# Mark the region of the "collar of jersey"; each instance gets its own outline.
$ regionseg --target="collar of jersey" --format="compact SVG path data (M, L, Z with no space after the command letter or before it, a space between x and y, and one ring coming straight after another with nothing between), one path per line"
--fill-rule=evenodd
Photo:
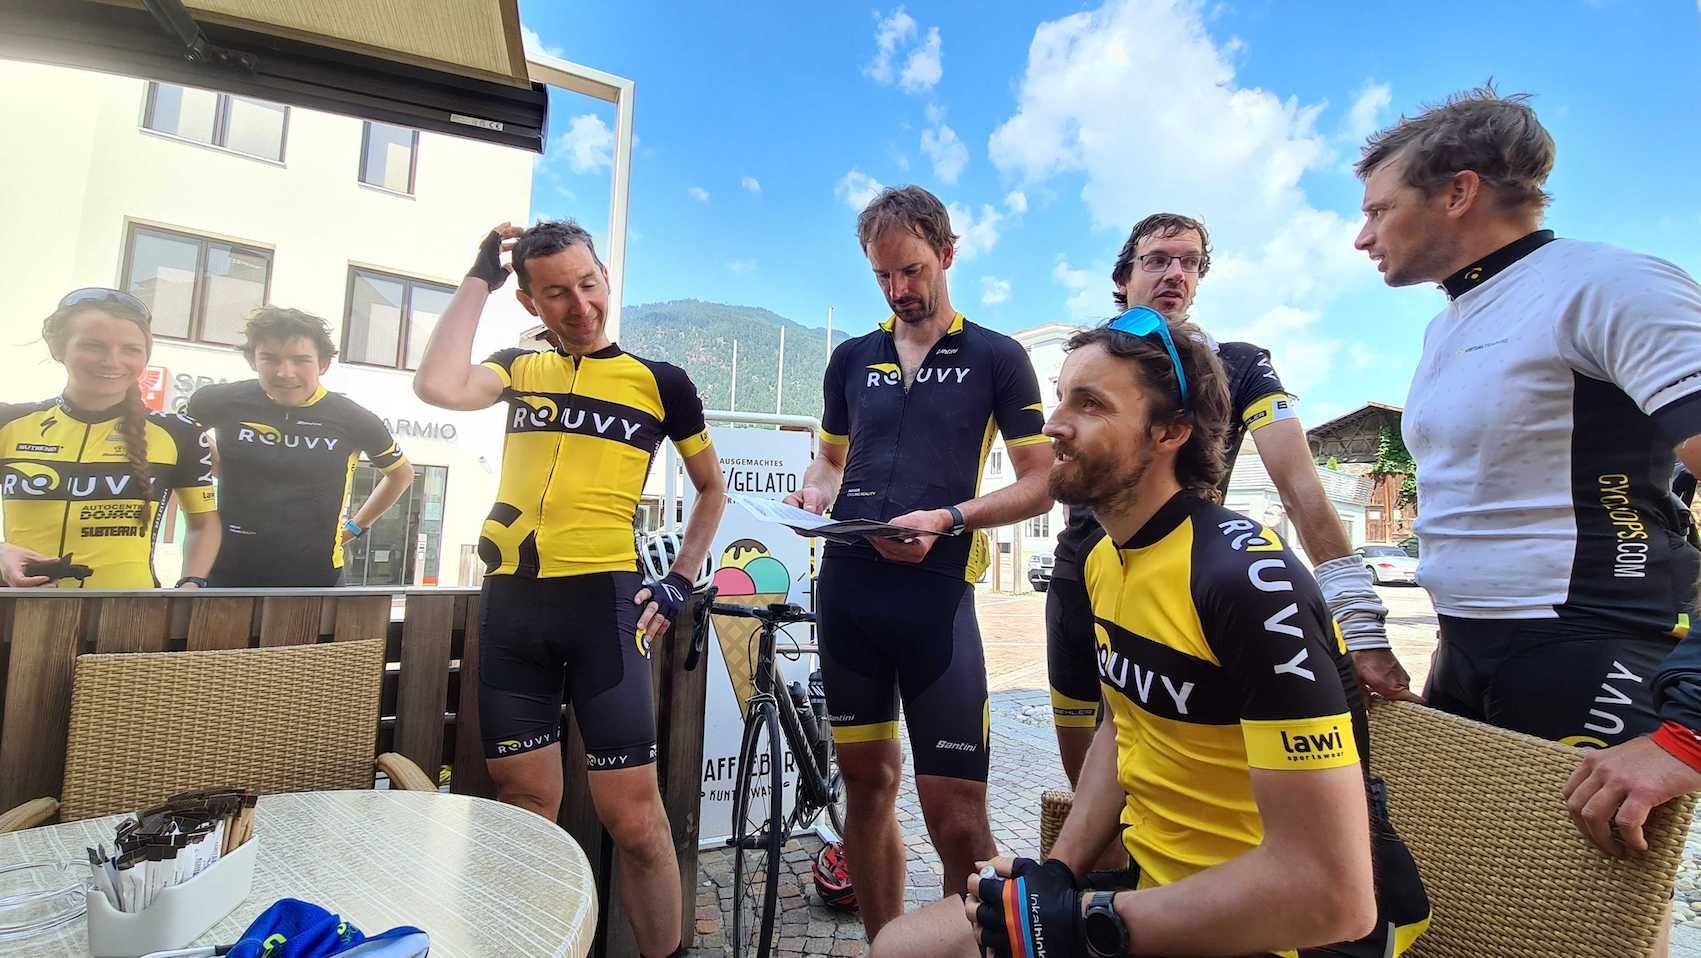
M1154 545L1166 537L1188 518L1196 505L1201 501L1183 490L1173 496L1129 539L1117 547L1121 550L1143 549Z
M584 359L610 359L621 355L622 351L616 343L611 342L608 346L580 357ZM556 348L553 353L563 358L573 359L573 355Z
M945 335L953 335L961 332L966 318L958 311ZM880 329L889 333L894 331L898 318L893 314L880 324Z
M1456 299L1485 282L1542 246L1555 239L1554 230L1537 230L1489 254L1478 261L1456 272L1441 282L1449 299Z
M68 416L81 422L92 424L120 418L123 411L123 401L103 410L86 410L76 405L66 397L62 395L57 398L57 404Z

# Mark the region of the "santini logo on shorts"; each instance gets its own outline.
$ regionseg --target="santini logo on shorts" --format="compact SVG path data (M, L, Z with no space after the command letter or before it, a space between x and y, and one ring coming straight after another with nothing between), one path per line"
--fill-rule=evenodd
M936 744L936 749L941 749L966 752L975 752L979 751L979 746L972 743L966 743L952 742L941 739Z

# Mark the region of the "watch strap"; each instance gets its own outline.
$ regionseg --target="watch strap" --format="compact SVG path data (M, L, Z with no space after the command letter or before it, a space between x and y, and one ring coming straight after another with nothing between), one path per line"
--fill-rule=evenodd
M953 522L953 526L948 533L952 535L958 535L965 531L966 527L965 521L963 515L958 507L954 505L949 505L945 507L951 517Z
M1128 953L1128 935L1120 914L1114 908L1115 891L1101 890L1090 893L1083 921L1083 937L1087 946L1088 953L1096 958L1121 958ZM1113 922L1117 932L1118 943L1114 946L1115 950L1107 952L1100 949L1091 932L1094 917L1100 917L1100 923L1106 920Z
M202 588L206 588L210 586L207 578L196 576L183 576L176 582L176 587L180 587L187 583L193 583Z

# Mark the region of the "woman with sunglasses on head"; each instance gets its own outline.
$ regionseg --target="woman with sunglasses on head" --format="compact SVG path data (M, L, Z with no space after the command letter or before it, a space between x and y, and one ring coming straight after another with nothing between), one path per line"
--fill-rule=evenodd
M43 337L53 358L66 368L66 386L59 396L34 403L0 404L0 496L4 503L4 527L0 550L0 578L7 587L157 588L152 562L153 545L166 497L175 490L188 525L180 587L202 587L219 547L220 527L215 507L210 448L205 429L183 416L148 411L137 384L152 351L151 317L146 305L126 292L87 287L66 295L43 324Z

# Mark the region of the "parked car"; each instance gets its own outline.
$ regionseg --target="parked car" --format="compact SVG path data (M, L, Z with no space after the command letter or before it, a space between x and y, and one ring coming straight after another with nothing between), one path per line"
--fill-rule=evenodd
M1418 560L1408 554L1401 547L1391 544L1373 543L1358 547L1353 551L1363 559L1372 576L1375 583L1379 585L1395 583L1415 584Z
M1414 535L1404 539L1399 543L1399 547L1409 556L1415 559L1419 557L1419 539Z
M1054 555L1042 553L1030 556L1028 562L1027 577L1032 587L1036 592L1045 593L1049 586L1055 563Z

